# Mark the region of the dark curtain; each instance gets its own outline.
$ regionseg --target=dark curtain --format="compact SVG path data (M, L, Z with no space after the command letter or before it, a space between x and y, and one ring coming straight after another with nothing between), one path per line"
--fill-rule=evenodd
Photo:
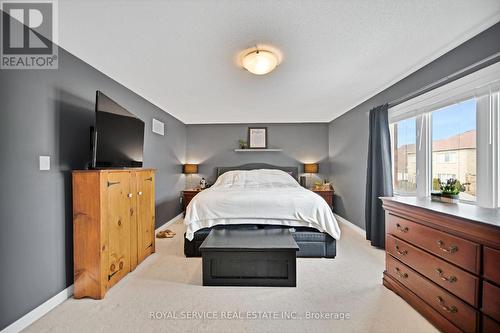
M371 243L374 247L385 248L385 218L382 203L379 197L393 195L392 182L391 151L390 136L388 118L388 104L371 109L369 116L369 139L367 169L366 188L366 204L365 209L366 231L366 237Z

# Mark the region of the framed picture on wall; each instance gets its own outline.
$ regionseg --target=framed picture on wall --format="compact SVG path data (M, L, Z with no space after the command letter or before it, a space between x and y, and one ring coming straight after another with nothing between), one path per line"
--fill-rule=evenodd
M267 147L267 127L249 127L248 130L248 147L251 149L266 149Z

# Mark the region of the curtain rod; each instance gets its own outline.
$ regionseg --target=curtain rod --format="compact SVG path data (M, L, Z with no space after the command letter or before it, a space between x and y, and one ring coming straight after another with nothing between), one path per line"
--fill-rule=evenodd
M462 69L437 81L423 87L411 93L401 97L389 103L389 108L403 103L409 100L419 96L425 93L440 87L467 75L480 69L500 61L500 52L498 52L484 59Z

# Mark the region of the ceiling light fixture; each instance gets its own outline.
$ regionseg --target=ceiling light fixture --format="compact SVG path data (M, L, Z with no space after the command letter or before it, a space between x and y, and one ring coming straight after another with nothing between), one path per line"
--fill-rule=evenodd
M263 75L268 73L275 69L279 65L280 61L280 57L272 51L261 49L256 49L243 55L241 62L241 65L248 71L253 74L259 75Z

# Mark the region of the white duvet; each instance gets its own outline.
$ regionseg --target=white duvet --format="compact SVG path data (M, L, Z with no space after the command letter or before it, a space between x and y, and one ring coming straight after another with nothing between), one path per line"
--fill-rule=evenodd
M194 232L200 229L223 224L265 224L284 225L292 227L304 226L313 228L326 233L339 240L340 232L338 224L330 208L323 198L311 191L300 186L294 178L285 172L278 170L261 169L248 171L233 171L227 172L220 176L212 187L201 192L193 198L187 208L184 221L187 226L186 238L192 241Z

